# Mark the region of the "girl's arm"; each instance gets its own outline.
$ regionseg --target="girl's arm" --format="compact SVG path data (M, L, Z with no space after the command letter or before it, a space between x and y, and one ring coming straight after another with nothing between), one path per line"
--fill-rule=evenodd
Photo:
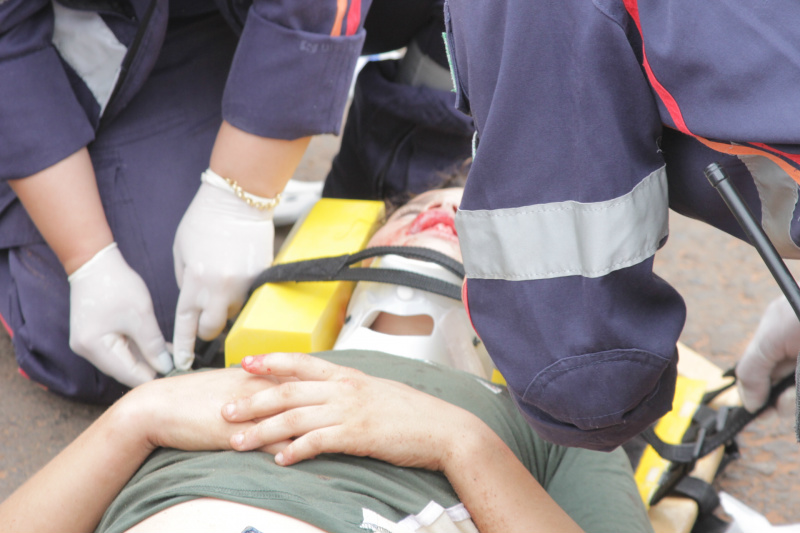
M83 433L41 470L0 505L0 531L7 532L53 531L83 533L93 531L108 506L153 450L160 446L186 450L211 450L230 449L228 442L232 434L253 424L232 424L224 420L220 414L222 405L243 395L250 395L274 385L274 380L246 374L239 369L226 369L157 380L136 388L111 407Z
M472 431L453 436L451 452L444 460L442 469L481 533L502 532L525 532L534 530L544 532L578 532L583 531L550 496L499 437L485 424L476 417L476 424Z
M143 418L127 407L128 403L124 399L112 407L47 465L0 505L0 530L9 532L54 531L85 533L93 530L112 501L154 448L147 440Z
M400 466L443 471L482 533L528 531L578 532L582 530L550 497L505 444L483 421L468 411L395 381L378 378L304 354L271 354L245 358L242 365L250 373L298 379L227 405L223 412L227 419L235 422L268 417L256 425L233 436L230 442L235 449L248 450L295 437L294 441L275 456L277 464L290 465L323 453L343 453L376 458Z

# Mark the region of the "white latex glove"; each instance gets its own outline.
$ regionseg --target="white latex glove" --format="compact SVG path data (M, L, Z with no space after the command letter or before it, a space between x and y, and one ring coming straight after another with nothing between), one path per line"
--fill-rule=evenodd
M231 188L213 172L206 171L203 175L201 186L182 219L176 234L173 251L177 282L181 289L177 307L173 344L175 366L180 369L189 369L194 359L194 344L197 336L209 341L219 335L227 323L242 307L250 285L257 275L271 264L273 257L274 229L272 208L260 209L246 204L244 200L236 196Z
M293 224L310 209L321 197L324 181L320 181L308 182L291 179L286 185L281 195L281 199L279 204L274 211L274 224L277 226L283 226Z
M763 315L753 338L749 344L736 368L739 391L745 408L750 412L754 412L765 404L768 398L771 385L794 371L800 347L800 323L785 297L779 297L770 303ZM779 397L777 408L781 416L794 416L796 391L791 387Z
M171 357L166 348L166 343L157 323L148 289L139 275L126 263L116 244L112 243L69 276L70 292L70 346L73 351L85 358L101 371L128 386L133 387L153 379L157 373L166 374L173 368Z

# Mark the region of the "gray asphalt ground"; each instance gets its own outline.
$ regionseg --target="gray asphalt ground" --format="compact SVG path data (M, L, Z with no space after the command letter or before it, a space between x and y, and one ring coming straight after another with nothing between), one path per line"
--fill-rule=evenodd
M683 294L688 306L687 325L680 340L722 367L731 366L742 352L766 304L780 293L754 249L702 224L673 214L669 242L656 258L656 271ZM102 413L100 408L72 402L47 392L17 374L10 341L4 331L0 334L0 500L6 497ZM729 466L716 483L717 488L726 491L763 514L774 524L800 523L800 445L794 442L793 422L768 413L746 428L740 439L742 457ZM306 180L322 179L337 148L336 137L316 138L296 177ZM796 277L800 270L792 266Z

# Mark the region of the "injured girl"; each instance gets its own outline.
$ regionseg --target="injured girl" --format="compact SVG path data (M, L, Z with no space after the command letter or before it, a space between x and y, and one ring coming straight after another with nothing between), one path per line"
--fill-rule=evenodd
M366 530L385 532L643 532L652 530L623 451L605 453L560 447L543 441L529 428L503 388L441 362L483 373L473 346L474 335L460 301L392 284L382 294L375 283L360 282L356 288L336 349L315 355L279 353L247 357L239 368L195 372L153 381L132 390L0 506L0 531L120 532L350 532ZM453 220L462 189L443 189L422 194L394 213L370 244L429 247L461 260ZM445 280L448 275L439 265L386 255L383 267L408 269Z

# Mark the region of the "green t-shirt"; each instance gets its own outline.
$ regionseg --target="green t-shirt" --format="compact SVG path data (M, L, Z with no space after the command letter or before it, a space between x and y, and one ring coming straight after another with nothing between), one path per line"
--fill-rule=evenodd
M304 521L332 533L362 532L362 508L369 509L395 522L420 511L432 500L446 508L459 503L455 493L442 473L412 468L400 468L378 460L330 453L286 468L275 465L272 456L259 452L186 452L162 448L152 454L108 509L96 531L106 533L122 532L157 512L182 502L202 497L209 497L241 503L281 513ZM628 459L621 450L605 453L557 446L544 441L531 430L513 404L506 390L466 373L440 366L376 352L360 351L339 351L315 354L335 363L360 369L369 374L398 381L471 411L487 423L505 442L561 507L587 532L634 533L653 531L636 488Z

